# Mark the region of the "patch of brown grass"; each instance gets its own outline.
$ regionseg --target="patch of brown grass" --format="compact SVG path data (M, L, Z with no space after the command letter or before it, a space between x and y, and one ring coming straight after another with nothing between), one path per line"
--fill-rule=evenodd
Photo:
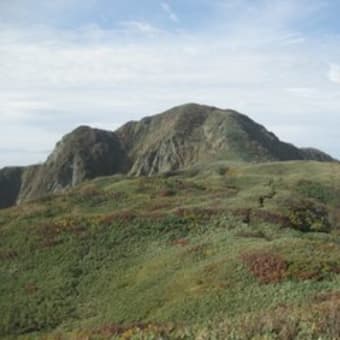
M163 337L169 334L174 330L174 326L165 324L164 325L158 324L137 322L135 323L127 324L125 325L115 324L104 326L94 332L94 335L98 335L105 338L118 337L121 339L129 339L136 338L143 335L142 339L153 338L157 335L157 339L163 339Z
M174 196L176 195L176 191L169 189L164 189L160 191L159 194L160 197L169 197Z
M190 243L189 242L187 239L181 238L183 239L179 239L172 241L172 245L177 246L185 247L186 246Z
M338 301L336 302L340 303L340 291L332 291L330 292L326 292L318 294L314 297L314 302L316 303L331 302Z
M137 216L135 212L130 210L122 210L111 214L99 217L98 222L99 224L110 225L114 223L115 222L130 222L136 219L138 217Z
M241 255L241 259L248 269L255 277L259 282L263 284L267 284L278 283L284 280L286 277L288 266L287 262L283 259L281 255L272 252L266 251L257 251L253 252L244 253Z
M36 284L31 282L29 282L24 285L24 289L27 295L34 295L38 290L38 288Z
M317 320L315 323L315 332L319 334L324 334L330 339L340 339L340 292L331 292L329 293L319 294L316 298L311 308L312 309Z

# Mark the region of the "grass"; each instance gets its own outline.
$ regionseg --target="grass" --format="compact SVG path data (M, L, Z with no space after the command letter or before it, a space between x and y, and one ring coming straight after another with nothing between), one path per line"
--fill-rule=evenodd
M340 333L340 244L338 224L339 208L335 198L340 189L340 166L310 162L271 163L258 165L219 162L211 165L166 176L133 178L119 176L98 179L85 183L63 195L52 196L0 212L0 334L1 338L44 339L155 339L161 337L165 339L244 339L248 338L267 339L336 339ZM305 228L320 220L327 222L327 228ZM301 209L301 201L313 207L313 211Z

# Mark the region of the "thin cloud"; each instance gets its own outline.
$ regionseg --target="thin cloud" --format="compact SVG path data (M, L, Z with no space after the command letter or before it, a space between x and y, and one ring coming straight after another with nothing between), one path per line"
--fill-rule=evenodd
M176 23L179 22L179 19L177 15L173 10L169 3L165 2L162 2L161 5L161 7L166 14L167 14L170 20Z
M314 15L307 2L302 1L306 11L301 12L300 2L263 1L263 6L253 7L251 16L246 10L250 2L242 1L237 2L237 16L230 7L222 14L222 7L218 9L223 17L232 17L227 26L220 24L198 32L166 30L147 20L119 21L112 29L104 29L97 25L82 26L76 29L58 29L46 26L24 29L9 25L0 30L0 124L2 128L0 144L3 148L18 149L24 147L32 151L52 148L61 135L86 122L94 122L95 126L113 129L126 121L155 113L185 102L199 102L227 108L232 108L249 115L271 129L282 138L302 146L315 146L334 153L334 145L338 145L338 114L340 110L340 68L337 62L329 65L328 60L338 61L340 49L337 36L328 36L326 48L324 40L296 30L292 22L305 20L306 13ZM31 163L42 160L33 152L20 158L18 153L12 154L0 152L0 165ZM250 20L255 10L256 18Z
M330 64L329 66L328 77L331 82L338 84L340 84L340 65L336 64Z
M121 22L120 25L123 28L128 32L137 32L149 34L155 34L160 33L163 31L161 30L150 23L143 21L127 21L125 22Z

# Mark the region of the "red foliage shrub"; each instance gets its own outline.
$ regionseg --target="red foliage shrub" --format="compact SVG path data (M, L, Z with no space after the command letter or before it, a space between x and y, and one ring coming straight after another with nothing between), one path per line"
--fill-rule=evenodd
M37 284L29 282L31 283L27 283L24 285L24 289L27 295L31 295L35 294L38 290Z
M60 243L60 237L59 237L62 230L62 229L58 223L54 223L53 222L39 226L38 231L40 242L41 249L42 248L50 248Z
M188 249L188 252L191 253L197 254L198 253L203 253L206 249L207 248L206 244L199 244L194 246L193 246Z
M88 231L88 225L92 222L90 219L88 220L78 216L65 216L57 220L52 220L37 226L36 230L40 243L41 248L49 248L61 243L63 238L63 234L67 233L71 233L75 236L80 237L86 236Z
M190 242L186 239L179 239L172 241L172 245L176 246L176 245L184 247L188 245L189 243Z
M340 292L330 292L330 293L326 293L316 296L314 302L311 306L311 308L317 316L317 321L315 324L315 332L318 334L325 334L325 339L340 339Z
M152 212L155 211L169 208L170 206L171 208L171 204L167 202L156 202L156 203L149 205L148 210Z
M170 197L176 195L176 192L174 190L168 189L164 189L160 191L159 194L160 197Z
M256 251L258 252L246 253L242 254L241 257L242 262L246 265L248 269L256 278L260 282L264 284L278 283L284 280L286 277L288 266L287 262L278 254L273 253L264 251Z
M94 332L94 334L102 336L106 338L110 338L114 336L122 337L124 339L129 339L138 331L143 331L146 335L149 330L152 334L156 334L163 337L159 337L162 338L167 334L171 333L174 328L172 325L163 324L165 325L149 323L136 322L129 324L123 325L119 324L115 324L104 326ZM129 335L125 334L129 331ZM150 337L145 336L146 339Z
M133 211L127 210L121 210L123 211L118 211L112 214L108 215L104 215L104 216L100 218L99 223L102 224L106 225L110 225L115 222L129 222L134 220L138 217L137 216Z
M101 193L101 191L95 187L93 186L89 186L84 188L79 192L81 196L85 198L89 198L100 195Z

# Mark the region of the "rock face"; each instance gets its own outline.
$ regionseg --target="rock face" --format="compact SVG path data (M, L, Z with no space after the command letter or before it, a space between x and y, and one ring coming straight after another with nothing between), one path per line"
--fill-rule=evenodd
M247 117L231 110L221 110L216 108L192 104L188 104L170 110L162 114L145 118L138 122L129 122L116 132L124 146L132 165L130 175L151 175L166 171L187 167L199 162L222 160L256 161L293 160L305 159L304 152L292 145L282 142L273 134L269 132L262 126L256 123Z
M21 188L22 181L21 177L24 169L19 167L14 167L12 168L5 168L0 171L0 208L6 208L15 205Z
M129 168L129 164L122 146L115 133L91 128L85 126L81 126L63 138L58 144L45 163L39 166L32 167L24 172L23 185L18 200L20 202L39 197L47 193L59 192L66 188L74 186L82 182L87 179L91 179L100 176L107 176L115 173L126 172Z
M313 160L324 162L331 162L335 160L329 155L317 149L313 148L302 148L301 150L303 151L305 159L308 160L312 159Z
M282 142L272 133L246 116L231 110L226 110L195 104L186 104L157 115L145 118L137 122L129 122L114 132L95 129L84 126L78 128L63 138L44 164L23 168L9 168L0 170L0 208L43 196L47 194L61 191L78 184L87 179L121 173L136 176L144 175L148 176L188 167L198 163L211 162L221 160L248 161L257 162L295 160L334 161L330 156L314 149L300 149L290 144Z

